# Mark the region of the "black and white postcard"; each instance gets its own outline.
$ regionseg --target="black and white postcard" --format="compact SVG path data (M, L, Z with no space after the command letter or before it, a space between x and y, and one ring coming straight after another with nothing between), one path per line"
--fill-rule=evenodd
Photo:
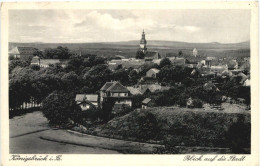
M249 2L154 2L150 1L136 2L103 2L52 2L2 3L1 8L2 35L1 42L1 93L2 165L137 165L257 165L259 152L259 97L258 80L259 76L258 61L258 3L253 1Z

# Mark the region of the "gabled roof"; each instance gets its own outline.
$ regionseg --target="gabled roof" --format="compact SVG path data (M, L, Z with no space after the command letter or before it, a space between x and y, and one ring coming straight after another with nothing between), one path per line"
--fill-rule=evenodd
M146 72L153 71L155 73L159 73L160 70L159 70L155 68L152 68L148 71Z
M9 54L32 54L38 49L31 47L15 47L9 51Z
M143 104L147 104L152 100L150 98L147 98L142 101Z
M39 58L41 57L35 56L31 59L41 59Z
M106 82L102 87L100 90L102 91L106 91L113 83L114 82Z
M81 102L85 100L87 100L93 102L97 102L98 100L98 95L94 94L77 94L76 96L76 100L77 102Z
M34 56L31 61L31 63L39 63L40 58L38 56Z
M151 90L147 87L145 88L143 88L139 91L143 94L146 92L151 92Z
M142 94L140 90L136 88L132 87L127 87L127 88L130 92L132 95Z
M129 92L128 89L118 82L113 82L113 84L109 87L108 87L106 91L115 92L125 92L125 93Z
M145 55L145 59L160 59L161 58L160 54L156 51L147 51Z
M170 57L169 60L174 64L185 64L186 60L185 58L181 58L177 57L176 58L174 57Z
M40 62L41 65L48 65L60 63L60 60L58 59L41 59Z

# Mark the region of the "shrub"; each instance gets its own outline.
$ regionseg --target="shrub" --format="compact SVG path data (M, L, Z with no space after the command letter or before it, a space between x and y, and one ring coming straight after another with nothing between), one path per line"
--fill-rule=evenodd
M43 100L41 110L42 108L43 114L47 119L48 119L50 124L60 125L64 125L68 123L71 118L74 122L80 122L82 119L81 113L81 109L76 103L73 99L70 98L68 94L61 92L54 91L53 93L52 93L47 97Z
M194 108L202 108L203 103L202 102L200 99L194 99L193 102Z
M140 140L145 140L154 139L157 135L159 132L158 123L156 118L155 115L148 111L144 111L140 113L137 118L137 122L139 127L139 131L136 134L137 138L142 139Z
M242 153L249 153L245 151L244 148L250 148L251 137L251 127L250 123L245 123L245 118L243 115L239 115L238 118L237 122L231 125L228 130L227 135L227 140L233 153L239 154Z

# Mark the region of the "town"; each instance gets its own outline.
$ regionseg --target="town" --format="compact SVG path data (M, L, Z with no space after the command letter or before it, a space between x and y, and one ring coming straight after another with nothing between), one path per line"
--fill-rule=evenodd
M177 146L191 146L231 148L236 153L248 153L250 135L244 132L251 132L246 128L240 135L232 134L233 131L224 131L223 126L228 129L233 118L238 118L239 123L243 123L247 127L251 110L250 89L250 49L237 49L235 54L227 50L223 56L206 55L205 50L199 48L179 49L174 52L162 53L155 48L150 50L144 29L141 34L141 39L135 53L126 57L117 52L110 56L98 55L84 51L84 48L72 49L62 46L55 48L40 48L16 45L9 50L9 114L10 118L25 112L40 109L52 127L63 128L68 128L74 131L88 134L132 141L163 144L167 148L163 150L159 149L155 153L185 153L183 149L172 149ZM242 148L238 145L230 145L226 140L242 136ZM213 129L219 131L212 134ZM215 125L208 128L207 125ZM202 132L197 130L201 127ZM222 138L227 134L227 138ZM174 117L175 121L170 120Z

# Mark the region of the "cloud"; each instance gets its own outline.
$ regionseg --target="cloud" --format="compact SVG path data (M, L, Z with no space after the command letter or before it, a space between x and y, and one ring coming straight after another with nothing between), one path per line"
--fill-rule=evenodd
M77 10L12 10L10 13L9 37L11 41L22 42L33 41L34 38L43 42L94 42L139 40L143 29L145 29L148 40L167 40L191 42L237 42L249 40L250 32L250 10L162 10ZM28 40L24 36L28 36Z

